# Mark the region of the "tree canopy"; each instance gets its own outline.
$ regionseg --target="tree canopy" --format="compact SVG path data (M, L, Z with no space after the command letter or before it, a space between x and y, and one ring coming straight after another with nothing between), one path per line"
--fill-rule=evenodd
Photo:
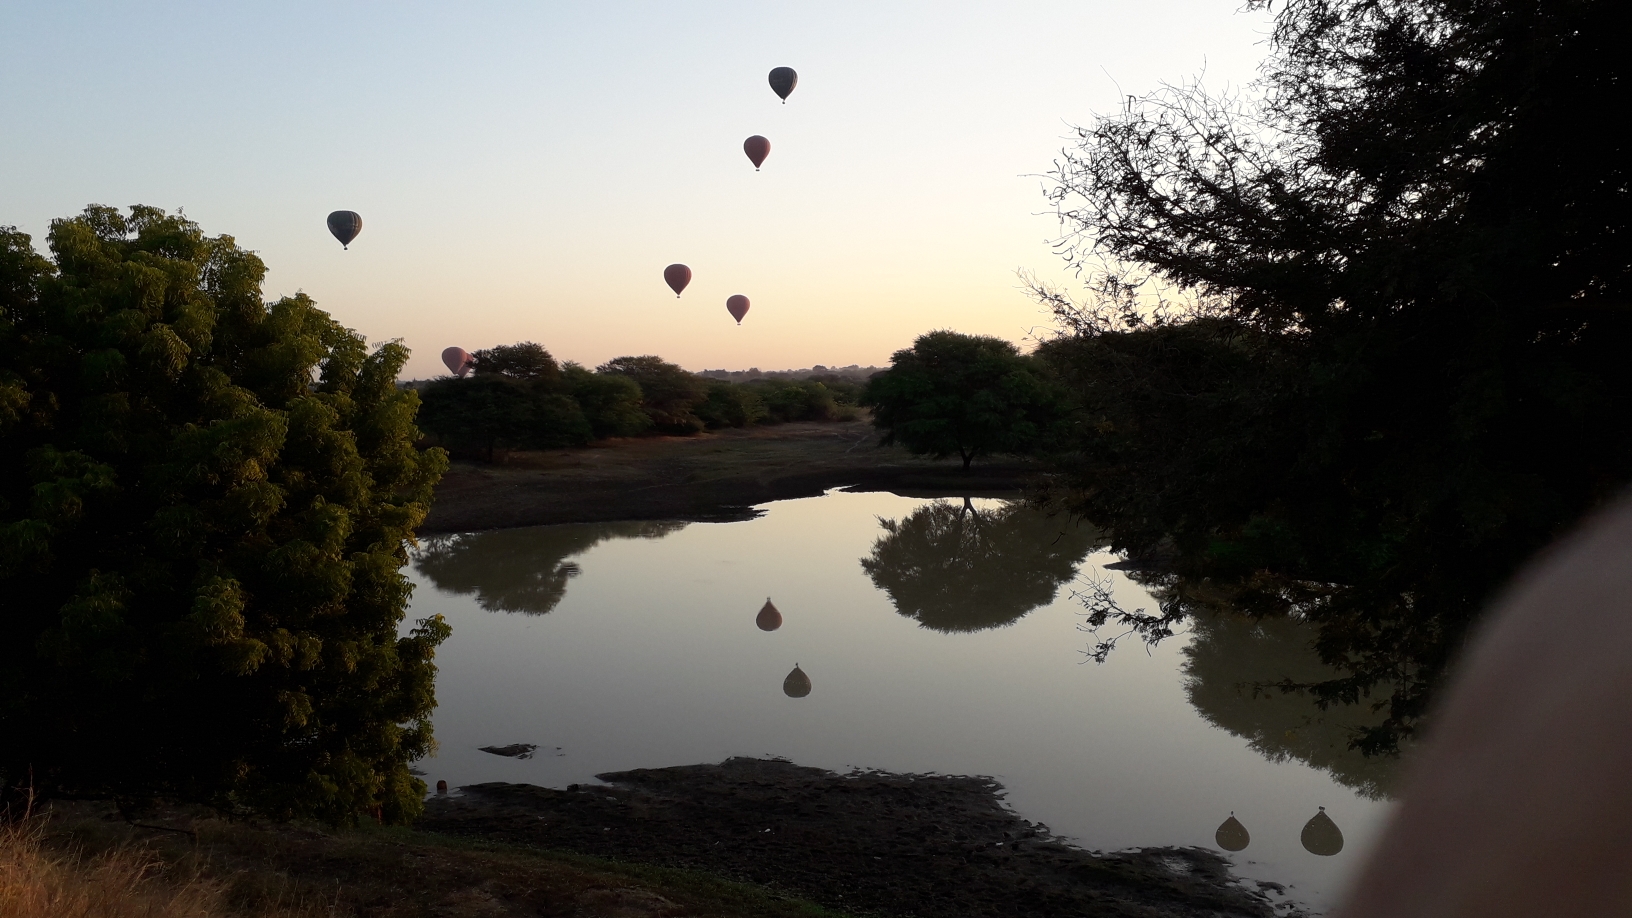
M1631 478L1632 312L1628 141L1618 133L1585 145L1568 138L1632 103L1632 83L1620 45L1625 5L1603 0L1296 0L1276 6L1275 32L1261 82L1243 97L1212 97L1195 84L1164 89L1085 129L1058 168L1054 198L1071 233L1061 243L1092 284L1085 304L1044 289L1068 333L1041 350L1073 391L1079 420L1061 484L1079 511L1112 530L1117 549L1214 582L1273 570L1310 600L1298 608L1322 624L1322 653L1346 669L1345 694L1409 670L1420 687L1441 671L1480 606L1521 561ZM1428 694L1396 697L1389 723L1408 733Z
M50 226L51 261L36 254L27 234L0 228L0 618L7 630L0 654L0 781L50 794L167 795L280 817L311 815L342 823L372 811L399 822L418 814L425 788L408 764L432 749L433 651L448 629L437 616L398 636L411 586L399 569L446 461L441 451L415 451L417 394L395 386L407 349L390 342L372 350L303 295L262 302L263 263L228 236L205 237L192 222L151 207L94 207Z
M535 380L553 382L560 377L560 368L552 356L543 346L533 342L523 342L511 345L501 345L476 351L472 356L476 374L497 374L516 379Z
M882 444L898 443L912 452L942 458L958 454L965 469L978 457L994 454L1023 454L1037 451L1049 444L1064 416L1061 396L1038 361L1020 354L1012 343L991 337L965 335L950 331L936 331L920 336L911 347L892 354L891 367L870 379L862 401L873 409L874 425L885 432Z
M659 430L668 433L694 433L703 429L704 423L694 413L695 406L703 401L707 394L706 382L678 366L653 355L618 357L598 367L596 373L622 376L633 380L640 388L643 408Z

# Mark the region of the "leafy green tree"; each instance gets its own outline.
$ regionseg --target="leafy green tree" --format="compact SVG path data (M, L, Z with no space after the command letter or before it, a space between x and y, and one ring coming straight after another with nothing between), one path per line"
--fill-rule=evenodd
M481 456L491 463L498 449L537 449L585 445L593 436L591 424L575 399L552 390L551 382L539 379L522 379L490 372L463 379L445 378L434 381L423 391L424 406L419 417L422 426L456 454Z
M516 379L541 381L545 383L553 383L559 380L561 373L560 368L552 356L543 346L533 342L523 342L513 345L502 345L476 351L472 356L474 360L474 368L477 374L497 374Z
M570 361L563 368L563 383L568 393L578 402L596 437L630 437L648 432L654 423L642 407L642 393L639 384L627 375L594 373Z
M617 357L596 369L599 374L621 376L631 379L638 384L642 395L642 407L658 430L669 433L689 434L702 430L705 424L693 411L706 397L706 384L704 380L655 355Z
M1244 97L1212 98L1195 86L1169 88L1085 129L1061 163L1053 199L1073 232L1064 242L1077 267L1098 275L1085 304L1045 290L1068 334L1042 351L1071 388L1081 422L1061 482L1078 510L1115 533L1117 548L1136 557L1167 551L1181 575L1221 583L1268 570L1295 581L1344 586L1311 608L1326 659L1348 673L1332 687L1348 696L1409 670L1421 684L1441 673L1481 608L1523 560L1632 479L1632 361L1632 259L1629 254L1632 142L1616 132L1591 145L1560 142L1604 113L1632 108L1632 80L1620 51L1625 5L1607 0L1555 3L1526 0L1302 0L1275 5L1276 21L1262 83ZM1427 691L1395 699L1391 721L1403 735L1426 707ZM1157 287L1179 303L1155 304Z
M979 511L967 497L959 504L939 500L917 509L900 521L880 520L887 535L881 536L861 564L877 588L888 592L899 614L918 621L922 627L944 632L971 632L1009 625L1032 610L1053 601L1060 587L1071 581L1084 557L1101 538L1100 532L1064 515L1051 516L1014 501L991 510Z
M835 421L839 413L837 404L832 393L823 383L809 380L798 381L771 379L756 381L749 384L764 405L767 416L772 421L784 423L800 421Z
M753 388L741 384L719 381L708 382L706 398L694 409L697 415L709 428L730 427L741 428L755 423L766 416L766 407Z
M885 432L882 444L899 443L915 454L927 454L939 458L958 454L966 471L975 458L993 454L1027 454L1048 446L1065 414L1059 393L1038 361L1020 354L1012 344L997 338L965 335L950 331L934 331L918 337L912 348L895 352L890 369L870 379L863 401L873 409L874 425Z
M263 263L227 236L207 237L190 221L147 206L120 211L95 205L76 218L53 221L48 238L54 262L36 255L27 234L0 229L0 623L0 781L52 794L166 795L279 817L309 815L344 823L372 811L396 823L418 814L425 788L408 765L432 749L433 651L449 630L436 616L399 635L411 586L399 569L447 460L440 451L415 451L417 395L394 384L408 351L394 342L371 350L302 295L262 302Z

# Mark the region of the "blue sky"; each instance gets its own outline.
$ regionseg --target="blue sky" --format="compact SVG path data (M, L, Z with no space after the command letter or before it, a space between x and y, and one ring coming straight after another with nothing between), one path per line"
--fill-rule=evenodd
M439 350L536 339L561 358L592 364L623 354L656 353L694 369L881 363L923 330L946 327L1022 341L1049 320L1019 289L1016 268L1066 278L1047 241L1058 229L1041 194L1042 177L1077 125L1116 108L1121 98L1203 73L1212 89L1244 85L1265 53L1266 16L1239 12L1236 0L1082 0L1078 2L570 3L14 3L0 4L0 220L42 238L49 221L90 204L181 206L210 233L228 233L269 262L268 298L300 290L371 339L403 338L415 352L407 376L436 374ZM361 212L365 230L348 252L327 235L323 218L335 208ZM766 72L780 64L798 69L800 85L784 106L767 87ZM678 302L662 283L662 267L678 260L693 267L694 282ZM742 139L757 132L772 140L771 157L757 174L741 152ZM723 309L730 294L749 295L754 309L738 328Z

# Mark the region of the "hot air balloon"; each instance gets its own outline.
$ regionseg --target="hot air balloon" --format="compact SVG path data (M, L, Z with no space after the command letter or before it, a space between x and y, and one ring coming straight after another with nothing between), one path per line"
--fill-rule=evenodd
M349 242L354 240L360 232L362 227L362 220L359 214L351 211L335 211L328 215L327 222L328 227L337 240L341 241L344 248L349 248Z
M445 795L448 791L448 785L446 780L438 780L436 786L436 792L440 795Z
M796 73L791 67L777 67L769 72L769 83L774 92L782 99L784 105L787 98L796 87L798 78Z
M801 698L810 694L812 688L810 679L797 664L785 679L783 686L784 693L790 698Z
M441 356L444 363L455 376L461 378L467 375L474 363L474 359L464 349L457 347L449 347L444 350Z
M764 605L756 616L756 625L762 630L768 632L777 630L782 625L783 619L781 614L768 597Z
M729 297L726 304L728 312L736 319L740 326L743 317L746 315L750 307L750 300L745 296L739 294Z
M676 263L666 267L663 274L665 281L674 291L678 298L691 279L692 273L689 267L683 264Z
M770 152L770 143L767 138L759 135L753 135L745 140L743 147L746 154L755 166L757 171Z
M1320 856L1334 856L1342 850L1344 843L1341 831L1324 811L1324 807L1320 807L1319 812L1306 823L1302 830L1300 839L1304 848L1311 853Z
M1244 849L1250 844L1250 835L1244 826L1237 820L1232 810L1228 819L1220 825L1215 833L1215 840L1219 847L1225 851L1236 852Z

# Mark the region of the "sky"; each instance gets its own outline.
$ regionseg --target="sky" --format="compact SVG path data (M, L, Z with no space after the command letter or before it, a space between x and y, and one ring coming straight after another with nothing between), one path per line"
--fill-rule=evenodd
M1267 16L1239 11L1240 0L993 0L989 2L445 2L0 2L0 223L31 233L42 250L49 222L93 203L181 208L210 235L229 234L268 263L267 300L300 291L372 341L401 339L414 351L405 378L439 375L441 350L537 340L559 358L592 366L619 355L656 353L691 370L879 365L922 333L940 327L1027 343L1052 328L1051 317L1022 290L1018 269L1068 284L1071 272L1049 245L1061 230L1043 194L1050 168L1078 126L1117 109L1123 98L1203 74L1210 90L1245 85L1266 53ZM325 215L341 208L362 214L364 230L347 252L326 232ZM767 86L767 72L778 65L796 68L800 84L784 106ZM678 301L661 280L668 263L688 263L695 278ZM771 155L757 173L741 149L752 133L771 139ZM750 297L751 312L738 327L723 305L732 293Z

